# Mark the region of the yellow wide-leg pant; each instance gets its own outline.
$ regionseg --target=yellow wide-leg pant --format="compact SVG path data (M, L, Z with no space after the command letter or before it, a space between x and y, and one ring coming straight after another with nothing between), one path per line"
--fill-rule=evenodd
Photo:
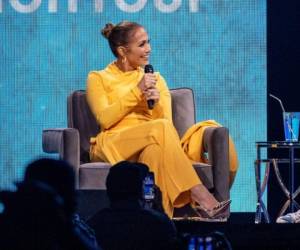
M165 212L172 218L174 207L181 207L191 202L190 189L195 186L202 183L201 182L193 167L191 162L187 157L182 149L178 135L172 124L167 119L156 119L158 120L149 121L127 128L117 132L112 132L108 131L99 134L91 147L90 155L92 161L106 160L113 164L123 160L133 160L144 163L149 167L150 171L154 172L155 180L156 184L160 189L162 193L162 201Z

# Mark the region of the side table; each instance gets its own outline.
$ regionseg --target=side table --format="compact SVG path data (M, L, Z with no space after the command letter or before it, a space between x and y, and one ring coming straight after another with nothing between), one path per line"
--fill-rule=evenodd
M285 211L289 208L289 212L294 212L295 210L300 208L299 204L294 200L300 192L300 185L295 192L294 185L295 177L294 175L295 163L300 163L300 159L295 159L295 149L300 148L300 142L273 141L266 141L264 142L256 142L257 153L257 157L255 161L255 174L256 182L257 200L255 218L255 223L261 223L263 214L266 223L270 223L270 220L268 212L262 198L268 182L269 175L271 164L274 168L274 171L279 185L287 198L286 202L285 202L280 211L279 216L283 215ZM276 159L272 158L261 159L261 151L263 148L270 149L288 149L289 153L289 157L285 159L285 158ZM289 184L287 188L280 174L278 166L279 163L289 163ZM261 164L265 163L266 167L264 173L263 180L261 180Z

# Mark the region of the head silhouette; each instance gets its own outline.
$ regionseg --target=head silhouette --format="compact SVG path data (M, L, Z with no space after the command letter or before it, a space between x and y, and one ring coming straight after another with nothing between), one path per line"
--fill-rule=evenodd
M41 183L48 186L58 194L63 200L66 213L71 214L75 211L76 200L75 191L75 174L72 167L66 162L61 160L51 159L46 158L42 158L32 162L27 166L23 182L19 184L22 185L32 182Z
M145 177L149 171L148 166L142 163L134 163L127 161L121 161L110 168L110 170L106 180L107 193L109 198L111 201L124 200L137 200L142 199L143 187L143 181Z

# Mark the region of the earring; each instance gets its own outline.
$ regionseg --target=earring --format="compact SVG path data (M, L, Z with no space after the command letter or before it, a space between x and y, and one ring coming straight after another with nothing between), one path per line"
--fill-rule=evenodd
M122 57L122 61L121 59L123 65L124 64L127 62L127 58L126 57Z

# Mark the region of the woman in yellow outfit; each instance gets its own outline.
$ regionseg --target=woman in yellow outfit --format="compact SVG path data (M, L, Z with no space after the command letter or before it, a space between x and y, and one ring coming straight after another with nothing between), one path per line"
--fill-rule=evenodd
M187 157L182 149L178 135L172 123L171 100L169 90L163 77L158 73L144 73L143 67L149 63L149 57L151 50L148 36L144 28L137 23L124 21L116 25L108 24L103 28L102 33L108 40L111 49L117 60L108 65L104 70L90 72L87 81L87 101L102 130L96 137L91 139L90 157L92 161L106 161L114 164L122 160L128 160L142 162L149 166L150 170L154 172L156 182L162 193L163 206L168 216L172 217L174 207L180 207L192 202L197 211L209 217L213 217L228 207L229 201L219 203L201 182L194 169L191 162ZM155 104L151 111L146 104L149 99L154 100Z

